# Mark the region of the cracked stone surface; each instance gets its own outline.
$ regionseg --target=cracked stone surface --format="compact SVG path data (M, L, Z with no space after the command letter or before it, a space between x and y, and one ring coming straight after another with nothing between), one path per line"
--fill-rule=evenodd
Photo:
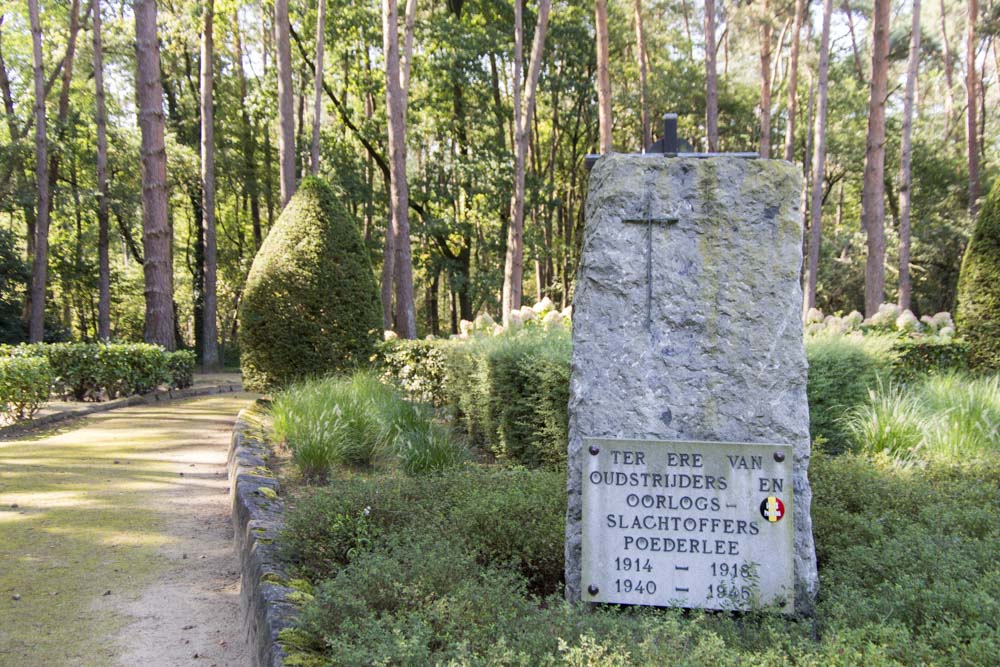
M810 611L818 584L810 515L811 493L807 477L810 447L806 383L807 369L802 337L800 269L802 261L800 210L801 175L793 164L781 161L720 157L704 159L612 154L601 158L591 171L581 264L574 296L566 557L567 599L580 600L582 438L587 437L669 440L694 440L788 444L794 447L795 536L794 555L797 611ZM653 224L629 222L653 218Z

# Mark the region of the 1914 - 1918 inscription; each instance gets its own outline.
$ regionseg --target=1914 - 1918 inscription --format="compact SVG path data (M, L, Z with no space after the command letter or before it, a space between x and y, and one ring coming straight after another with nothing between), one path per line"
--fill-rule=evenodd
M584 601L731 610L769 607L788 613L794 612L792 447L787 445L699 442L584 439L583 492L582 588Z

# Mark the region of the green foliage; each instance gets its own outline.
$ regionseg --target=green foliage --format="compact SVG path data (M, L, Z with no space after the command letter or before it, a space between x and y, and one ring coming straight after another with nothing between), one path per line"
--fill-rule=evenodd
M446 430L433 422L429 409L406 401L393 389L367 373L358 373L350 377L332 377L301 382L277 394L272 405L275 435L290 446L296 463L307 478L324 478L337 466L370 467L377 465L395 465L412 474L436 471L455 465L463 459L464 452L450 437Z
M167 366L170 377L170 384L172 388L179 389L184 389L190 387L193 383L194 370L197 362L195 352L188 350L180 350L167 353Z
M967 340L939 339L901 339L894 343L893 348L895 356L892 374L894 381L907 382L915 381L924 376L949 372L962 371L968 369L969 347Z
M902 469L883 458L847 454L833 458L817 453L810 468L814 494L813 516L822 584L815 620L752 613L739 615L607 606L585 609L564 604L558 589L563 552L564 474L546 471L509 471L474 468L434 477L339 480L296 501L284 538L287 556L315 583L315 598L306 604L295 635L290 664L368 665L373 664L650 665L722 665L991 664L1000 649L1000 566L995 557L1000 541L1000 464L994 459L962 464L938 462L923 468Z
M854 336L813 336L806 339L806 354L809 365L808 376L808 394L810 418L810 431L813 438L821 437L830 443L831 451L839 451L846 446L847 438L840 418L846 410L865 401L871 388L876 387L881 379L888 381L895 359L892 349L894 342L891 338L879 336L858 337Z
M552 471L513 470L472 466L432 476L337 479L300 500L289 518L283 540L290 559L309 578L315 580L329 576L391 533L429 532L450 535L475 552L480 563L494 567L511 566L527 578L533 591L546 594L558 591L564 570L562 548L566 503L565 474Z
M15 421L33 417L48 398L54 377L52 370L47 361L41 357L13 356L2 356L0 360L0 417Z
M161 385L172 383L175 371L182 382L190 383L193 370L193 355L188 352L169 352L158 346L142 343L117 344L91 343L43 343L7 348L12 355L46 358L55 376L52 388L57 395L81 401L97 401L150 392Z
M565 460L568 431L569 366L571 343L570 332L560 327L550 329L532 328L498 336L475 336L466 340L405 342L389 341L382 347L386 371L396 382L430 403L447 406L464 429L470 444L485 449L503 461L532 467L561 465Z
M868 401L853 408L842 422L855 447L869 453L883 453L901 462L938 458L953 461L996 453L1000 448L1000 375L974 378L952 373L932 376L906 387L888 386L871 391Z
M23 325L21 318L21 294L30 276L28 265L22 258L18 248L15 235L10 230L0 229L0 344L9 344L21 342L24 338Z
M262 245L251 268L240 308L240 333L241 363L245 385L254 391L278 388L308 376L347 370L372 356L381 321L378 292L373 273L355 222L330 188L317 178L307 178L302 183Z
M886 646L894 660L908 664L991 664L1000 650L1000 567L995 556L1000 546L1000 515L994 510L1000 500L1000 465L996 457L972 463L934 463L926 467L898 468L890 459L845 455L837 458L815 456L811 472L814 494L813 515L818 561L822 582L819 605L825 634L883 627L898 638Z
M957 322L961 333L970 344L970 361L974 369L1000 371L1000 181L998 179L982 207L963 261L958 290Z
M410 399L438 407L446 405L447 359L444 350L448 342L436 340L409 340L396 338L379 343L377 353L377 358L382 367L385 378L400 388Z

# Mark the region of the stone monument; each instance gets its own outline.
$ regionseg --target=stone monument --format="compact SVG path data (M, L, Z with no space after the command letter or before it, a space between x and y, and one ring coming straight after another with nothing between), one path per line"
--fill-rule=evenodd
M799 275L802 261L799 170L789 162L734 156L691 156L663 152L638 155L612 154L598 158L590 176L582 256L574 299L568 466L568 502L566 545L566 593L568 600L745 610L758 605L786 612L810 613L818 585L810 515L811 492L807 478L810 445Z

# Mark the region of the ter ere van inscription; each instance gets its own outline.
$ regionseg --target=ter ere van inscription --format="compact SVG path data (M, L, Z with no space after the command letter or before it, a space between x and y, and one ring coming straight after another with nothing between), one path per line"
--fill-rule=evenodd
M704 442L648 441L584 438L582 574L583 599L593 602L735 610L767 607L790 613L794 611L792 446Z

